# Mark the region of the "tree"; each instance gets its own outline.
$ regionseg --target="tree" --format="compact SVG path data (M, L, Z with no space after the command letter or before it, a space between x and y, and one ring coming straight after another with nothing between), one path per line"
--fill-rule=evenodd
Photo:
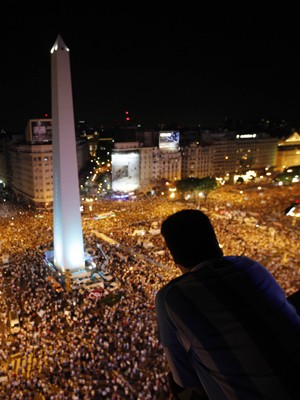
M290 173L286 171L279 173L274 177L273 182L276 184L285 185L289 185L293 183L293 179L296 177Z
M218 187L218 183L216 179L213 177L207 177L203 178L188 178L180 180L176 182L176 187L179 193L181 193L184 197L187 193L193 195L195 199L198 199L200 191L201 192L202 192L206 202L206 200L210 192Z
M209 195L211 191L215 190L218 186L218 182L217 182L216 178L212 177L206 177L201 179L200 180L199 191L203 192L205 200L206 202L208 195Z

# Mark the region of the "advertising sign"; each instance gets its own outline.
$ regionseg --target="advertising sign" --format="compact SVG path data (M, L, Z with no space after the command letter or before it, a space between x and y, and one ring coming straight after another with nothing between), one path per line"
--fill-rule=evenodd
M127 193L138 189L139 185L139 169L140 157L138 152L128 151L130 152L112 152L112 187L113 191L118 192L123 192Z
M180 135L178 131L161 131L159 134L159 148L162 150L177 151L179 147L179 143Z
M52 121L50 120L32 120L31 123L31 138L32 142L48 142L52 141Z

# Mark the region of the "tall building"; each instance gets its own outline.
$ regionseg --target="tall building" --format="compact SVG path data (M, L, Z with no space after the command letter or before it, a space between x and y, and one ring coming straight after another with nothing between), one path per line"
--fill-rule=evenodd
M67 269L72 271L85 267L83 237L80 204L79 181L78 177L75 132L72 89L70 65L69 50L59 35L51 51L51 72L52 94L52 116L53 130L52 134L53 148L53 197L54 207L53 211L54 217L54 265L63 272Z
M276 167L276 163L278 146L278 138L269 136L269 135L264 133L242 134L237 133L235 137L236 143L236 147L237 173L242 173L248 170L256 170L257 172L261 172L267 168L271 169Z
M215 148L211 145L201 145L198 141L190 143L189 145L183 147L182 170L182 178L197 178L210 176L214 176L214 171L213 156Z
M182 159L179 144L179 132L175 131L160 131L157 146L151 147L147 147L141 142L115 142L112 154L112 187L113 191L124 192L128 192L136 190L143 191L150 191L158 183L163 180L174 181L181 179L181 163Z
M222 177L228 177L232 180L234 175L243 174L247 171L254 170L260 173L266 168L275 168L276 164L277 148L278 139L269 136L265 134L241 134L234 132L229 133L205 133L201 139L190 143L186 143L183 149L183 158L182 177L187 178L192 177L201 178L209 176Z
M52 208L53 198L53 191L52 187L53 183L52 174L52 144L36 144L26 143L13 146L10 151L10 162L12 175L10 185L15 197L19 202L27 204L37 209L43 209Z
M0 166L0 178L10 190L17 201L26 204L35 209L45 210L53 208L53 163L52 140L52 119L30 119L27 124L25 132L25 138L10 138L4 147L0 157L3 167ZM89 160L88 144L85 139L78 139L76 142L77 166L77 173L86 166Z

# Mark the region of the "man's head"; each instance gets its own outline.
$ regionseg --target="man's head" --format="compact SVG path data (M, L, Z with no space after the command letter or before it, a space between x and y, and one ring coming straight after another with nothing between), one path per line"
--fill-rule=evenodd
M222 256L223 252L219 246L214 229L208 217L202 212L198 210L183 210L171 215L164 220L161 227L161 233L165 241L167 246L170 251L175 262L176 263L188 269L192 268L200 262L210 259Z

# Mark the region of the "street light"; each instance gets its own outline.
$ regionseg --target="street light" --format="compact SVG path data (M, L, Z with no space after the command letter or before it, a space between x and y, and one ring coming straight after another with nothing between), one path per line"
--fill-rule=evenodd
M88 203L89 215L91 218L91 215L93 207L92 208L93 199L91 198L86 198L86 202Z
M174 199L175 197L175 193L177 189L175 188L171 188L173 187L169 188L170 196L169 194L170 199Z
M200 202L201 198L205 197L204 196L204 193L203 192L199 192L199 193L198 197L199 195L198 200L198 207L196 208L200 209Z

